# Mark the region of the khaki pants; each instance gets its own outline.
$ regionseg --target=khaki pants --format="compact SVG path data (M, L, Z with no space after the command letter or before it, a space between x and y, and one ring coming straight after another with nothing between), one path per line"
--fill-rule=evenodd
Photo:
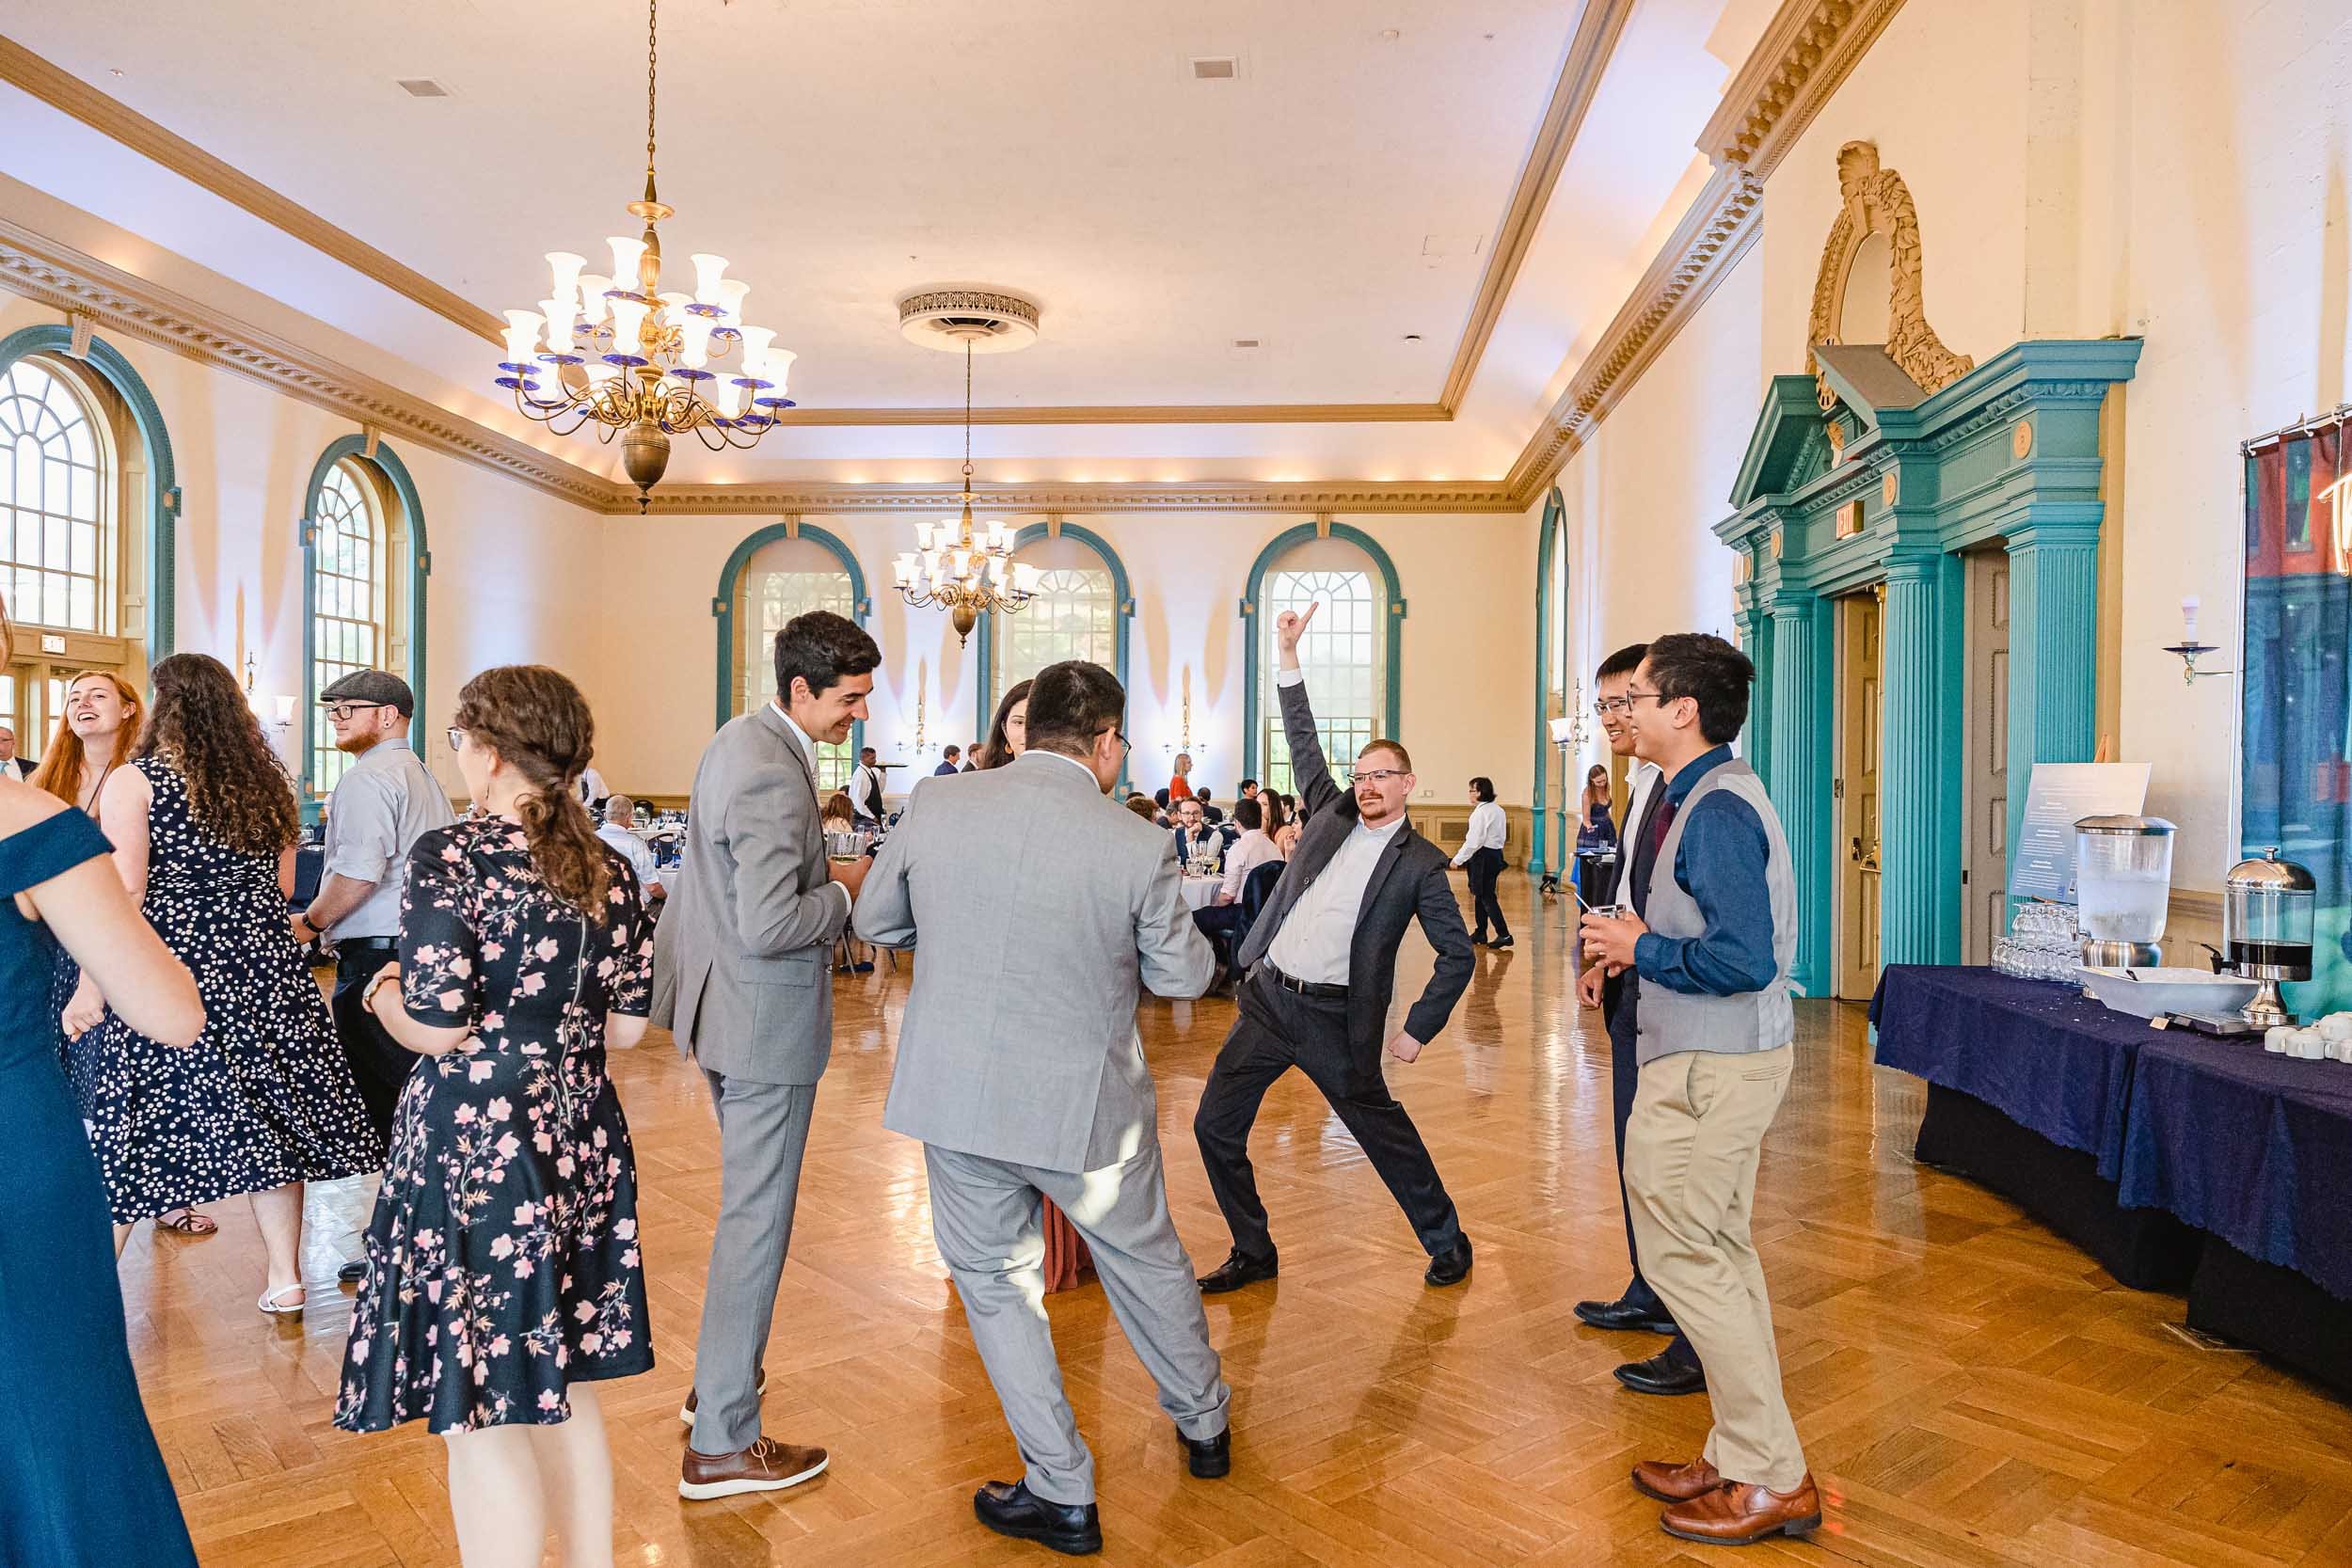
M1643 1066L1627 1131L1624 1175L1642 1272L1694 1347L1706 1374L1715 1421L1703 1454L1726 1479L1785 1492L1797 1486L1807 1468L1785 1400L1764 1275L1749 1234L1760 1145L1788 1086L1793 1047L1758 1053L1678 1052Z

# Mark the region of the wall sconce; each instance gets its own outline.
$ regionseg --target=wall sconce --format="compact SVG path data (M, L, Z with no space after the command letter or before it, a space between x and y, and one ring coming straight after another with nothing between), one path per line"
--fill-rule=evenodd
M1551 742L1565 752L1571 750L1581 750L1590 739L1585 721L1585 707L1581 698L1581 686L1580 680L1574 683L1567 713L1549 721Z
M1190 723L1190 670L1187 664L1183 671L1182 681L1180 721L1181 724L1180 737L1177 741L1164 744L1164 751L1170 752L1183 752L1205 755L1209 749L1204 741L1197 744L1193 741Z
M2183 599L2182 606L2185 626L2183 641L2163 650L2180 657L2184 661L2184 685L2192 684L2197 678L2233 675L2233 670L2201 670L2198 668L2198 658L2217 651L2217 645L2201 643L2198 639L2197 625L2201 598L2192 594Z

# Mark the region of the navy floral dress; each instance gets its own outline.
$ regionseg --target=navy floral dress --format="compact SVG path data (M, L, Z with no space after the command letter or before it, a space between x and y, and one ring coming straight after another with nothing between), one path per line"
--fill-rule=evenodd
M473 1031L460 1050L422 1061L407 1081L395 1114L389 1163L365 1243L368 1269L355 1310L334 1424L369 1432L421 1418L436 1432L568 1419L568 1384L634 1375L653 1366L636 1211L636 1176L626 1119L606 1069L605 1015L646 1015L650 1000L652 936L635 877L618 852L604 848L612 879L605 921L596 924L553 895L533 868L521 828L498 819L463 821L422 836L408 857L400 943L404 1005L419 1023Z

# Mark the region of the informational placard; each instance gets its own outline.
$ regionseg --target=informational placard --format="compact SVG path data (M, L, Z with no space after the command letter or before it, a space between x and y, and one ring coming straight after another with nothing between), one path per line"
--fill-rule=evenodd
M2074 824L2083 817L2104 815L2141 814L2151 769L2148 763L2034 764L2018 839L2011 860L2009 893L2011 897L2074 902Z

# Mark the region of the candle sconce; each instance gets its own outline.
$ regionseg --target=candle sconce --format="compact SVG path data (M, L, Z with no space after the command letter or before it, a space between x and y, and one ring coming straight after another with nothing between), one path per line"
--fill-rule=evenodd
M2180 657L2184 664L2184 683L2190 686L2198 678L2234 675L2234 670L2198 669L2198 659L2218 651L2218 646L2199 641L2197 623L2201 600L2192 594L2182 601L2185 628L2182 642L2165 647L2164 651Z
M1565 752L1573 750L1580 751L1586 745L1590 737L1585 722L1586 709L1581 698L1581 685L1580 680L1574 683L1566 714L1549 721L1549 734L1552 743Z
M1191 727L1190 670L1188 665L1183 670L1180 718L1180 737L1176 741L1164 743L1164 752L1206 754L1209 749L1205 741L1194 742Z

